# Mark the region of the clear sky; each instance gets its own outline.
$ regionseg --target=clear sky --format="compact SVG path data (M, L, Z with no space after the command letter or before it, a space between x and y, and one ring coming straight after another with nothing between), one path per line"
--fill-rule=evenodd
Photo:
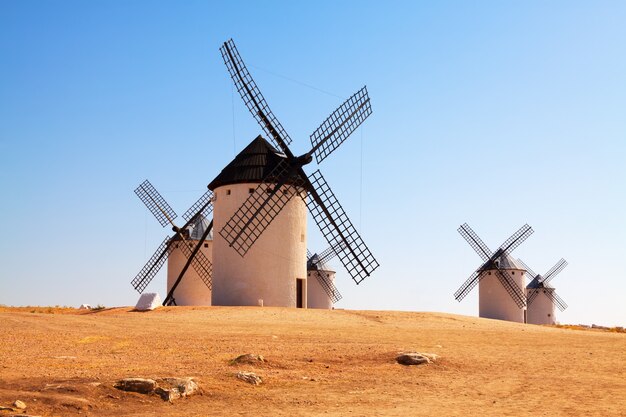
M319 167L382 267L357 287L336 261L342 308L415 310L477 315L477 290L459 304L451 295L480 264L480 259L455 230L467 221L493 250L526 222L536 232L513 253L539 272L545 272L563 256L570 264L552 283L570 308L558 315L561 322L626 325L626 273L623 266L626 250L626 4L621 1L475 1L431 2L329 1L302 2L4 1L0 3L0 299L2 305L134 305L138 296L129 283L166 234L132 192L147 177L180 215L206 190L206 185L260 130L234 91L218 49L222 42L232 37L274 112L291 135L294 153L308 151L309 134L345 99L366 83L372 102L373 116ZM327 248L313 222L309 221L311 250ZM165 276L161 273L147 289L165 294Z

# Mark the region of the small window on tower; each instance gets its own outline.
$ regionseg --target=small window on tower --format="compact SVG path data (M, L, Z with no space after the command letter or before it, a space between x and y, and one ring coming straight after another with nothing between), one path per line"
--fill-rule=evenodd
M512 275L516 274L515 273L515 271L512 271Z
M226 190L226 195L231 195L231 190L229 189Z
M208 248L208 243L204 243L204 247L207 248Z
M305 234L303 233L301 233L301 242L304 242L305 240Z
M254 188L249 188L249 194L253 194L254 192Z

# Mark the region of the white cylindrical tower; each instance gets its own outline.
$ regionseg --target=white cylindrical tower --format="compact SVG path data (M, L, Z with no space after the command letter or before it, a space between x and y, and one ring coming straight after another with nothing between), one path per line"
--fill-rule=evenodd
M243 257L231 246L219 232L235 213L255 190L262 180L284 156L280 154L264 139L259 136L239 154L235 158L209 185L215 196L213 219L214 223L213 258L213 282L212 305L241 306L263 305L268 306L297 307L307 308L306 264L306 234L307 216L306 205L300 195L294 195L267 227ZM296 193L295 186L283 185L279 193Z
M330 284L334 284L335 278L335 271L329 270L307 270L307 304L308 308L325 309L333 309L333 304L332 300L320 282L318 277L318 273L323 274Z
M202 306L211 306L211 291L197 273L193 266L190 265L182 279L176 288L173 295L177 306L189 306L193 305ZM176 236L173 238L171 243L172 247L168 259L167 284L167 294L170 291L187 261L188 257L181 250L180 245L187 244L189 248L188 254L198 244L199 240L209 223L207 219L201 218L196 223L188 235L185 242ZM209 234L209 239L205 240L200 249L203 255L212 263L212 249L213 243Z
M497 277L495 266L484 268L485 274L479 283L479 317L503 320L524 323L524 308L520 308L510 295ZM506 270L511 278L521 289L525 288L524 276L525 270L520 266L509 256L505 254L496 260L500 269Z
M527 308L527 323L532 324L548 324L552 325L556 323L555 310L555 305L548 293L556 290L550 287L539 286L535 288L527 288L527 298L533 297Z

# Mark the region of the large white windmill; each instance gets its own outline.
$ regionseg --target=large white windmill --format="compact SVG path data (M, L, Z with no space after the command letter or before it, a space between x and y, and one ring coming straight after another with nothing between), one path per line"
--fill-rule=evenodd
M229 73L244 103L274 146L261 137L257 138L232 161L208 186L215 194L214 225L213 257L214 261L212 305L262 305L296 307L306 307L307 300L306 245L306 227L307 209L331 247L340 247L336 254L357 284L372 273L379 265L354 227L319 170L309 176L302 168L316 158L318 164L338 148L371 113L370 100L365 86L348 99L323 122L310 136L312 149L297 157L289 147L291 139L268 105L246 67L232 39L223 44L220 50Z

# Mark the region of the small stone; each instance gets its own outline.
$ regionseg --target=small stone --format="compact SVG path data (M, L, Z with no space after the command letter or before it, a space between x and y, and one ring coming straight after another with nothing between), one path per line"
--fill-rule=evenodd
M0 406L0 411L13 411L15 410L11 407Z
M135 392L146 394L150 393L154 391L156 387L156 381L151 379L137 378L126 378L121 380L117 381L114 387L120 390L126 391Z
M249 353L248 354L244 354L239 356L231 361L231 364L252 364L252 365L266 362L265 358L262 356Z
M13 404L14 407L18 409L23 410L27 408L26 404L22 401L20 400L16 400Z
M241 371L236 374L237 378L253 385L259 385L263 382L261 377L251 372L245 372Z
M161 387L157 387L154 392L158 395L165 401L172 402L172 401L181 397L181 395L177 388L175 388L165 389Z
M194 394L199 388L198 384L192 378L188 377L186 378L163 378L158 380L158 386L155 390L155 393L160 396L163 400L171 402L176 399Z
M410 352L408 353L404 353L399 355L395 360L400 364L409 366L412 365L418 365L431 363L435 361L438 357L438 355L425 353Z

